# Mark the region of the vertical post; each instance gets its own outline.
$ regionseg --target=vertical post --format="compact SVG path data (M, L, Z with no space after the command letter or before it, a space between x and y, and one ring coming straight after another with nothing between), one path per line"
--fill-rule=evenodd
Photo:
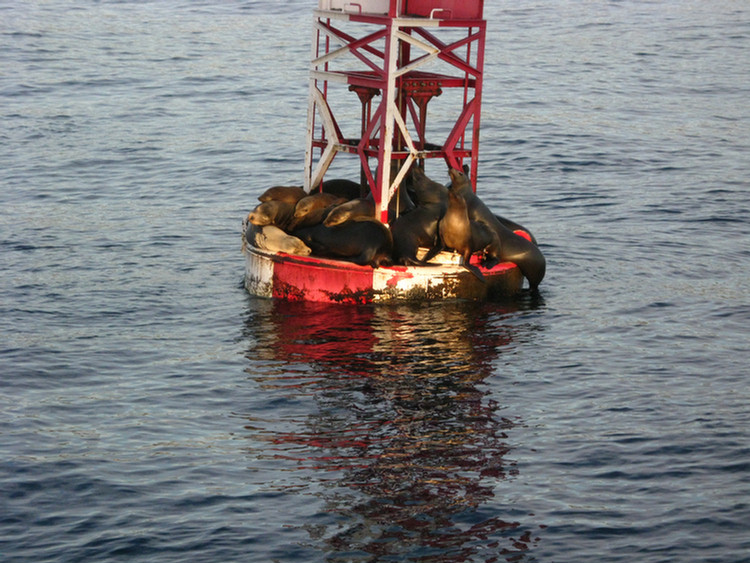
M308 193L312 190L311 182L313 153L313 143L315 124L315 114L316 108L314 92L316 85L316 80L310 72L309 82L308 105L307 115L305 160L303 186L304 190ZM319 53L320 32L314 24L311 45L311 53L310 60L313 61L318 57Z
M477 183L478 161L478 154L480 127L480 123L482 96L482 92L485 46L486 26L485 22L481 22L479 29L479 38L477 42L477 49L476 53L477 59L475 67L477 70L477 74L475 78L475 92L476 108L473 118L472 147L472 154L470 176L474 192L476 192Z
M392 18L387 23L387 34L385 40L385 65L386 85L384 89L382 102L384 111L381 127L380 145L378 154L377 189L379 193L375 193L376 211L379 215L379 219L384 223L388 223L388 207L390 196L391 161L393 149L394 129L395 122L394 111L397 111L396 102L396 75L399 48L397 35L398 27Z

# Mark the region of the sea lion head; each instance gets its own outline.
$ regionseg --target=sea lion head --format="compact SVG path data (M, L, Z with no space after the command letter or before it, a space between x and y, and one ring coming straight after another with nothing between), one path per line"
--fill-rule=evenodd
M272 215L270 212L270 207L269 202L263 202L257 206L254 210L249 213L247 218L248 222L254 225L261 226L270 225L272 222Z
M450 168L448 172L449 176L451 180L451 188L457 188L464 187L468 182L469 184L469 179L465 172L458 170L454 168Z

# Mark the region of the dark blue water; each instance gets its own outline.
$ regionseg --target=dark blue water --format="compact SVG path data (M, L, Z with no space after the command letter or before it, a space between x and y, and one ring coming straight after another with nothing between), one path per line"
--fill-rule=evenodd
M241 220L264 189L273 184L301 183L312 1L193 2L169 0L161 2L0 2L0 456L0 559L5 562L300 562L737 562L750 558L750 394L748 382L750 303L750 7L745 1L487 2L488 36L479 191L492 208L531 227L549 260L540 296L503 303L340 307L277 303L250 297L242 290Z

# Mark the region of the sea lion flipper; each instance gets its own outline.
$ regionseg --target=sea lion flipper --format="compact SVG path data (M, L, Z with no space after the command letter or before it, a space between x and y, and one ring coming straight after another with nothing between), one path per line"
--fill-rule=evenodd
M497 257L493 257L489 258L489 256L482 265L485 269L491 269L495 267L496 265L500 263L500 261Z
M464 263L463 266L479 280L483 283L486 283L486 280L484 276L477 266L468 263Z
M422 258L421 260L424 264L428 262L437 255L444 250L444 244L437 244L430 249Z

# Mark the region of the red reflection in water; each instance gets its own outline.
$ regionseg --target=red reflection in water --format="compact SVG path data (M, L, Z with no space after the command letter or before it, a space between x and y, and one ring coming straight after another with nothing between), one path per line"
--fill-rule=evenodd
M324 541L330 551L376 556L402 554L405 560L436 561L467 561L476 558L518 560L534 543L531 532L514 519L496 513L495 489L518 471L505 457L509 451L506 435L518 422L501 416L484 383L501 351L513 344L514 330L501 321L514 311L473 303L408 306L334 306L323 304L274 302L260 324L256 318L248 329L259 342L251 354L267 360L303 363L313 369L310 376L293 375L296 384L264 378L263 382L293 392L303 387L314 398L319 411L306 417L302 428L253 436L266 440L276 457L294 461L301 474L325 483L327 512L339 515L338 524L316 532L316 539Z

